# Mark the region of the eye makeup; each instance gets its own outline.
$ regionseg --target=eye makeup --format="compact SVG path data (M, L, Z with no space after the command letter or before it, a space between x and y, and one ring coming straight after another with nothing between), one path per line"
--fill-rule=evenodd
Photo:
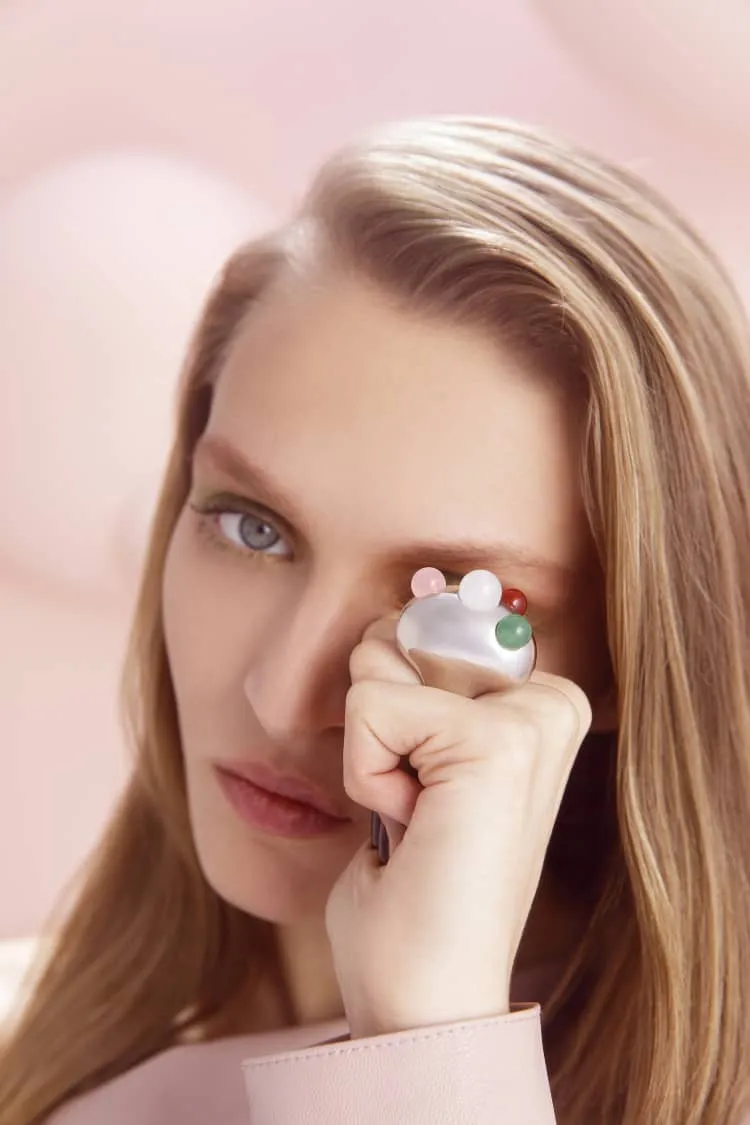
M289 559L291 551L277 550L278 545L288 542L288 537L280 525L283 521L264 507L243 497L227 493L219 493L188 501L188 507L197 515L199 532L214 546L236 552L243 556L271 556ZM228 519L238 518L238 531L242 541L242 524L246 520L255 534L275 536L271 542L258 544L246 541L235 542L223 523Z

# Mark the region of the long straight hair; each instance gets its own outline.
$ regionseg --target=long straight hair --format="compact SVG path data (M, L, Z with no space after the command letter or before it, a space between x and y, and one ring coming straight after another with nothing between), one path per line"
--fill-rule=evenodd
M381 128L334 156L317 176L299 214L283 230L241 249L228 263L202 312L177 397L175 439L152 530L126 670L125 699L135 758L132 778L52 946L0 1060L0 1117L5 1125L34 1125L61 1103L184 1038L252 1028L253 989L279 976L272 926L221 902L200 873L190 833L174 698L162 629L161 590L165 552L189 487L191 451L207 419L210 391L240 323L279 271L317 255L372 281L410 308L476 326L539 357L579 385L586 412L582 486L603 575L605 617L620 720L610 775L581 788L587 755L575 766L570 788L600 806L599 816L559 818L550 850L574 889L578 867L563 860L608 842L584 936L543 1015L553 1097L561 1125L598 1120L627 1125L731 1125L747 1101L750 1070L750 847L750 341L740 302L714 255L670 207L639 179L540 131L498 120L449 117L412 121ZM247 1000L242 1022L232 1014L240 993Z

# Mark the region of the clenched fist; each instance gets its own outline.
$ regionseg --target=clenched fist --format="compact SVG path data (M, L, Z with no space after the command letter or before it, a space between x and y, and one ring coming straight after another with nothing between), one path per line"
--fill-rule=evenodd
M396 648L393 618L373 624L352 654L344 736L344 783L350 798L381 815L389 833L392 857L384 867L368 843L362 846L335 884L327 903L326 922L340 988L353 1039L440 1023L500 1015L508 1012L511 972L539 881L553 826L577 752L591 723L591 709L585 694L572 681L536 671L523 686L473 699L425 685ZM407 758L418 774L418 781L398 765Z

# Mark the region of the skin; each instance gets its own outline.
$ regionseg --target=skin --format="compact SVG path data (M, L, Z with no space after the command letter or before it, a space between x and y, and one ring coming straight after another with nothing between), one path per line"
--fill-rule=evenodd
M192 492L174 531L164 575L164 623L185 755L190 813L199 858L208 881L227 901L278 924L296 1022L341 1015L341 1002L324 923L325 905L335 882L369 833L369 811L348 798L341 775L350 657L369 625L394 612L408 599L411 573L432 564L452 576L483 566L526 593L539 649L538 669L569 678L588 694L597 728L611 724L598 599L592 595L595 567L577 478L580 431L577 407L555 379L478 330L403 310L367 282L330 273L313 278L286 275L247 318L225 360L206 432L195 453ZM271 836L241 821L217 784L212 762L244 757L315 779L352 820L341 832L302 841ZM542 880L516 964L530 964L560 952L580 926L555 888ZM260 553L243 545L242 504L267 522ZM199 514L193 509L229 492L242 499L225 504L223 516ZM517 557L520 551L550 564L539 566ZM255 466L255 474L237 472L240 461ZM467 540L483 548L470 555Z

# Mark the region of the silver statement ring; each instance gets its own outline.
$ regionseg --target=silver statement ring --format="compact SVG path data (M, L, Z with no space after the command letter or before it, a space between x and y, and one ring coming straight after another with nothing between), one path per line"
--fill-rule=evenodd
M475 570L465 575L456 590L449 590L441 572L433 568L422 568L412 578L413 599L404 607L398 622L396 639L402 653L416 669L425 684L472 697L489 692L506 690L524 684L533 671L536 661L536 646L531 626L526 616L527 601L524 594L515 588L504 590L500 582L489 570Z

